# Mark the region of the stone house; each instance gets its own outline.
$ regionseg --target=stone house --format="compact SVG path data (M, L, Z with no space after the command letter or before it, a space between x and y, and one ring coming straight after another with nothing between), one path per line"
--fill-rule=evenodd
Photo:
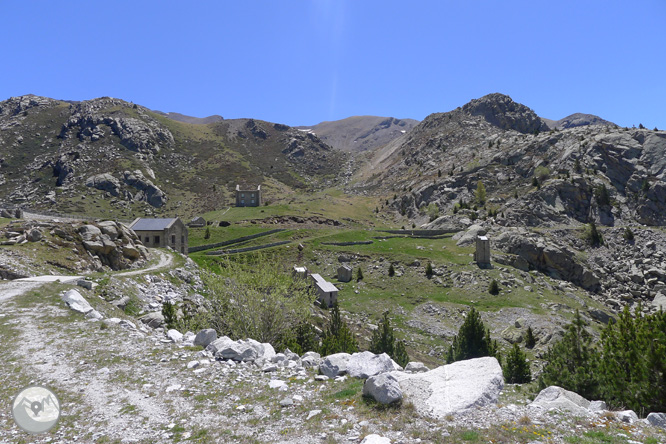
M188 254L188 232L187 228L180 218L137 218L131 224L129 228L133 230L146 247L154 247L161 248L170 247L174 250L183 254Z
M317 297L321 304L325 304L329 307L332 307L335 302L337 302L339 290L331 283L327 281L318 274L311 274L310 276L313 282L315 289L317 293Z
M254 207L261 206L262 202L262 198L261 185L260 185L255 189L248 187L244 187L242 190L240 185L236 185L236 207Z
M352 277L353 269L348 265L341 265L337 270L337 277L339 281L343 282L347 282L351 281Z
M294 266L293 270L292 275L294 278L298 278L305 279L308 275L308 271L307 267L303 266Z

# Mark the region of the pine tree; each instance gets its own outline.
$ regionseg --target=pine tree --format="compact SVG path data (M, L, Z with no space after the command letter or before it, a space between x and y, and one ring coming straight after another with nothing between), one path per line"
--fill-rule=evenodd
M592 346L592 337L585 328L585 323L582 319L577 309L573 322L568 326L562 339L548 349L545 359L547 363L540 378L540 386L544 388L551 385L557 385L589 399L598 399L598 386L597 371L599 359L599 354Z
M526 337L526 348L531 349L536 345L536 340L533 334L533 331L530 325L527 330Z
M395 274L395 270L393 264L390 264L388 271L388 275L389 277L393 277Z
M323 356L341 352L348 353L353 353L358 351L358 344L347 324L342 320L337 302L335 302L331 310L331 318L328 330L326 332L322 341L321 352Z
M497 352L497 342L491 340L489 329L486 329L481 319L479 312L472 307L458 333L454 338L447 354L447 363L484 356L496 356Z
M356 277L356 281L358 282L363 279L363 275L361 267L360 266L357 270Z
M378 327L373 333L373 334L370 346L370 351L376 354L386 353L396 362L403 367L410 361L406 351L403 341L396 341L393 330L390 323L389 313L388 311L383 314L383 318Z
M523 351L519 348L518 344L514 344L512 349L509 352L506 358L506 361L503 367L503 371L504 377L507 383L526 383L530 382L532 378L529 364Z
M426 267L425 273L427 278L431 278L433 274L433 271L431 263L429 262Z
M177 327L178 322L177 311L175 305L169 302L167 302L162 305L162 315L164 318L164 324L167 329L173 329Z
M204 239L210 239L211 236L210 227L207 227L205 232Z
M318 352L320 347L315 328L310 322L303 322L297 326L294 333L294 337L284 345L289 348L294 352L300 355L309 351Z
M494 279L490 282L489 289L490 290L488 290L491 295L498 295L500 291L499 285L495 279Z
M633 242L635 239L635 237L633 231L628 227L626 227L623 233L623 237L625 240L629 242Z
M532 186L539 188L540 185L538 179L535 177L533 177L532 182Z
M602 184L596 188L594 192L597 203L600 207L606 207L611 205L610 194L605 184Z
M476 199L479 204L480 205L484 205L486 201L486 189L482 181L479 180L477 184L477 188L475 194Z
M588 228L585 233L585 237L591 246L598 246L603 245L603 238L601 234L597 228L595 222L591 221Z

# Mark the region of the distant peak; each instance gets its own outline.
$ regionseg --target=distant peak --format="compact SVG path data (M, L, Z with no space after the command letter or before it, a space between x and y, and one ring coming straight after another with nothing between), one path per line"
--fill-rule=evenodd
M514 130L523 133L531 133L548 130L548 127L531 108L514 101L507 95L499 93L493 93L484 96L478 99L474 99L462 107L462 111L474 116L481 116L490 123L504 130Z

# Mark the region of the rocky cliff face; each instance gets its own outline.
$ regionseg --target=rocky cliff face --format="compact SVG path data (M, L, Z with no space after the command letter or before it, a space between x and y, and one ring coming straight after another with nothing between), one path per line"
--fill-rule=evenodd
M259 183L272 182L287 189L316 187L324 181L334 180L344 160L344 155L334 150L315 135L282 125L250 119L229 120L215 119L210 123L197 125L172 120L138 105L107 97L83 102L64 102L36 96L22 96L0 102L0 201L12 205L20 205L57 212L92 214L100 216L114 214L129 219L136 214L190 214L220 207L230 199L236 183Z
M529 109L500 94L491 94L450 112L431 115L404 137L377 151L372 159L357 176L357 187L385 195L396 195L390 206L421 223L428 222L424 209L429 204L437 205L440 214L451 214L461 201L474 205L477 185L480 180L487 190L486 208L468 216L487 217L489 208L499 213L498 223L511 226L544 226L568 223L588 223L592 221L605 225L614 225L620 221L656 226L666 223L665 183L666 132L643 129L624 129L611 125L588 125L544 132L545 124ZM603 200L599 194L603 187L609 193Z

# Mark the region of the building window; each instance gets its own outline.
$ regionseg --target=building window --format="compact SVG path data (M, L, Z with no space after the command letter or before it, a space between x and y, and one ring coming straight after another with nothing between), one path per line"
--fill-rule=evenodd
M241 193L241 198L244 198L245 197L244 193Z
M245 201L243 200L241 200L241 204L244 205L245 203Z
M176 236L174 235L171 236L171 241L174 246L176 242Z
M145 244L149 244L150 240L149 236L145 236L144 244L145 242Z
M154 243L155 245L159 245L160 243L160 236L154 236Z
M255 204L255 200L253 198L251 201L251 204Z
M249 196L253 199L255 198L255 194L253 193Z
M183 249L185 245L185 239L184 235L181 235L181 243Z

